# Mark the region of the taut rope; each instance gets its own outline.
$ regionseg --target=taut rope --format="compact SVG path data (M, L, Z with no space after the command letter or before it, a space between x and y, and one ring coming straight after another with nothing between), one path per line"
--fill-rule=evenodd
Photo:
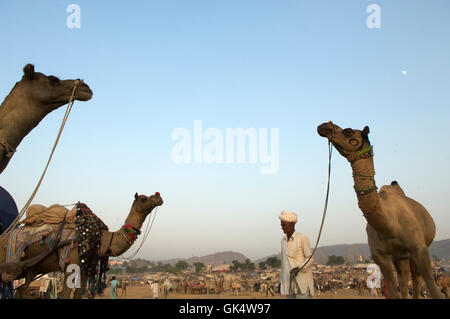
M81 80L75 80L74 85L71 96L69 100L67 108L64 116L56 139L54 145L47 163L43 172L39 180L37 185L34 190L29 199L16 218L6 230L0 236L0 241L4 239L19 223L20 219L22 218L35 196L42 182L54 153L67 120L72 108L74 102L73 98L77 87Z
M332 145L330 141L328 141L329 155L328 174L328 178L326 196L324 206L323 214L321 223L317 239L314 249L311 255L305 263L300 267L298 271L300 272L309 262L312 258L316 251L321 235L324 223L327 210L329 194L330 179L331 173L331 167L332 149ZM293 280L297 286L298 285L295 279L295 277L291 272L290 278L291 284Z

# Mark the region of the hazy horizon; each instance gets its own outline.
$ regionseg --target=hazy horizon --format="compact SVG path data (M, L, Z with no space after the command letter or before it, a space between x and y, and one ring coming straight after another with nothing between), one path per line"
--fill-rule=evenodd
M195 256L181 257L175 257L163 259L152 259L140 258L152 262L166 262L172 260L179 260L177 259L186 260L192 258L202 258L217 254L224 253L238 253L248 257L248 256L238 251L224 250L226 251L218 251L199 256L193 255ZM347 245L368 245L367 242L362 242L360 243L339 243L328 245L318 245L317 249L321 249L323 248L336 246ZM261 256L254 258L249 258L252 262L272 256L280 254L280 250L267 255ZM437 240L433 241L433 243L440 241L450 240L450 237L445 239ZM128 261L122 258L111 257L111 258L121 260ZM214 264L219 264L220 260ZM313 247L312 248L313 251Z
M433 217L437 228L435 240L448 239L450 235L449 192L450 158L448 121L450 117L450 1L333 1L267 0L233 1L178 0L138 2L78 1L17 1L0 2L0 33L4 49L0 51L0 96L3 100L22 76L25 64L33 63L36 71L66 79L82 78L94 92L89 102L76 101L46 176L33 203L45 205L84 202L114 231L122 227L136 193L150 195L160 191L164 204L158 210L148 239L136 257L155 260L206 255L215 251L238 251L253 259L279 251L282 233L278 216L282 210L293 210L300 217L296 229L307 235L314 247L321 221L326 190L328 157L327 141L316 133L317 125L331 120L343 128L361 129L370 126L369 138L374 147L375 180L378 188L396 179L407 195L424 205ZM50 114L23 140L0 179L0 183L14 198L20 211L29 198L45 166L66 108L64 106ZM367 242L366 222L357 204L350 164L334 150L327 217L319 245ZM244 147L230 140L229 133L247 131L249 144ZM379 7L379 26L373 24L373 3ZM135 253L142 237L124 256Z

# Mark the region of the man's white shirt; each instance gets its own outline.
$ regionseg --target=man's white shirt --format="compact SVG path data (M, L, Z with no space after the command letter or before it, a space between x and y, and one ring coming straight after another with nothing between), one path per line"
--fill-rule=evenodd
M309 240L307 236L298 232L294 232L288 242L287 236L284 236L281 241L281 273L280 277L281 288L280 293L284 295L299 294L306 294L309 287L311 295L314 295L314 287L312 273L310 269L313 261L312 258L304 268L297 274L296 279L300 292L296 291L290 291L290 271L296 267L302 267L304 263L308 260L312 253L311 252Z

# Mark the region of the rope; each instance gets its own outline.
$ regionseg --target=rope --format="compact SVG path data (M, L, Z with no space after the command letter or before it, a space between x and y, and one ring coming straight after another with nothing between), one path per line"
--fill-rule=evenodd
M44 170L39 180L37 185L34 190L29 199L18 215L8 228L0 236L0 242L18 225L20 220L23 216L34 198L42 182L47 170L63 130L67 120L72 108L74 102L73 98L77 87L80 81L75 79L74 85L71 96L69 100L67 108L64 116L56 139L51 153Z
M309 262L312 258L316 251L321 235L325 219L328 203L330 182L331 170L332 147L332 146L330 141L328 141L329 155L328 174L328 178L326 196L324 206L323 214L321 223L317 239L313 252L306 262L300 267L298 271L300 272ZM297 283L292 273L291 272L290 280L295 282L298 288L299 288Z
M146 229L142 238L143 238L137 250L131 255L127 257L123 256L123 254L119 256L119 257L123 259L130 260L134 258L140 250L145 242L146 241L151 229L156 216L156 211L157 213L158 206L157 206L153 215L153 219L150 217L147 222ZM151 218L152 220L150 224L150 222Z

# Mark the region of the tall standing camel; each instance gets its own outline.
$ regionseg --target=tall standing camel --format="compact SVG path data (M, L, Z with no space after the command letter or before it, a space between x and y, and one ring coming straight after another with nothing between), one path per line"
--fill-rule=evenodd
M367 221L366 230L372 257L379 266L388 286L389 296L393 298L408 298L408 282L410 269L412 274L413 286L413 298L420 298L421 278L424 279L432 298L443 298L434 280L431 265L428 249L434 238L436 229L433 219L427 211L421 204L406 196L400 186L395 181L388 185L383 186L378 193L374 178L375 173L374 168L372 147L368 139L369 127L365 127L362 131L349 128L343 129L329 121L318 126L317 130L319 135L328 139L342 156L350 162L352 168L358 205ZM401 296L398 292L395 284L392 263L397 271Z
M158 192L151 196L139 195L136 193L134 201L124 225L117 232L102 231L101 236L101 243L98 252L99 257L120 256L132 246L135 238L128 237L125 228L130 226L137 230L140 230L147 216L151 213L154 208L163 204L163 200ZM28 268L24 271L20 272L14 279L26 278L26 282L23 289L26 289L36 275L61 271L59 264L54 262L58 259L58 251L52 253L33 266ZM71 290L67 285L68 277L71 273L66 268L71 264L81 265L80 260L79 252L77 247L72 247L68 255L68 261L64 270L65 278L63 287L62 298L66 299L70 297ZM40 255L46 248L38 242L26 247L24 261ZM88 277L82 273L81 276L81 287L76 289L75 296L80 299ZM7 236L0 244L0 264L4 262L6 253L5 248L8 240Z
M33 64L28 64L23 68L24 73L21 80L17 82L9 94L0 106L0 175L7 166L16 149L23 139L32 129L36 127L45 116L54 110L69 102L76 80L61 80L54 76L47 76L39 72L35 72ZM92 90L83 82L78 80L78 84L74 94L74 100L87 101L92 98Z

